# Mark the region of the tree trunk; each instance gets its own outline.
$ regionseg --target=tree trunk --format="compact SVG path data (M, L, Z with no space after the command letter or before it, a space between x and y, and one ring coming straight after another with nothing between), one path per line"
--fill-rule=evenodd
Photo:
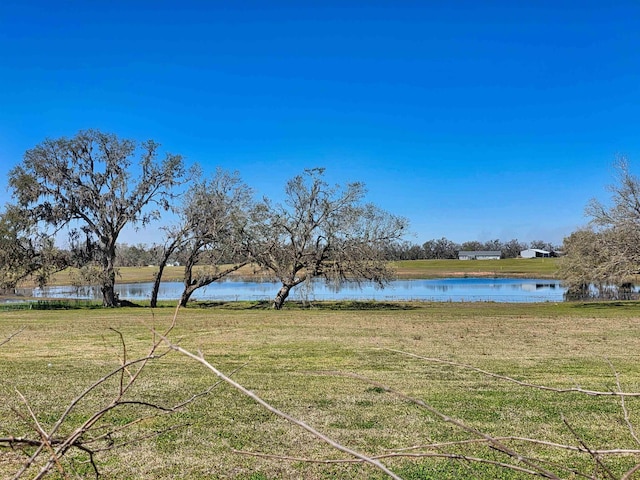
M285 301L289 295L292 286L287 284L283 284L275 297L273 301L273 308L277 310L281 309Z
M184 287L182 295L181 294L180 305L182 307L186 307L186 305L193 292L195 291L197 282L193 280L193 270L197 256L197 249L194 251L192 251L185 263L184 270L184 277L183 281Z
M110 271L105 271L105 279L102 286L101 290L103 295L103 306L108 307L114 307L118 306L115 291L115 272L113 269Z
M153 308L157 306L157 299L161 281L163 272L168 262L170 257L173 253L178 247L182 239L183 231L182 231L168 244L170 245L164 247L162 257L159 263L159 269L154 279L154 283L152 291L151 298L150 306Z
M160 285L163 272L165 266L164 262L160 264L159 269L154 278L154 283L151 294L150 307L154 309L157 305L157 302Z
M197 288L196 286L187 286L183 291L182 296L181 294L180 305L182 307L186 307L188 302L190 298L193 293Z
M104 275L101 289L103 296L103 306L108 307L114 307L118 306L118 300L115 293L115 256L116 258L115 241L113 244L106 247L104 253L103 262L104 270L103 275Z

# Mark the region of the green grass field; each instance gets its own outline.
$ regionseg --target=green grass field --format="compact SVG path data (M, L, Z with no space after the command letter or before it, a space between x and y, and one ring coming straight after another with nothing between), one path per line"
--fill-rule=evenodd
M577 393L557 393L520 386L472 370L413 357L393 350L467 364L528 382L560 388L571 387L608 391L616 388L615 370L625 391L640 392L639 303L540 304L454 303L377 304L327 303L308 310L293 304L278 312L259 305L241 303L215 306L194 306L180 311L171 338L189 351L201 351L207 360L277 408L309 424L344 445L371 456L393 453L454 453L514 464L506 455L481 443L447 444L477 437L377 385L343 375L358 374L425 403L493 437L517 436L595 449L639 448L624 420L624 412L617 397L595 397ZM121 448L97 453L94 459L105 479L171 478L308 479L386 478L370 465L303 461L350 458L269 412L227 385L220 385L176 413L150 417L111 436L114 445L130 442ZM96 380L120 365L123 350L117 330L124 337L128 360L147 354L152 338L151 328L162 329L170 324L174 310L168 306L153 310L146 308L0 311L0 342L22 328L22 332L0 347L0 437L23 436L38 438L21 393L44 430L50 429L72 399ZM175 352L151 362L126 398L166 406L175 405L212 386L217 378L197 363ZM571 469L606 478L605 468L617 477L640 460L638 455L605 456L597 467L590 456L530 442L503 440L506 444L564 478L579 478ZM530 478L491 464L429 457L395 457L381 460L404 479ZM68 433L118 392L119 381L105 383L75 409L60 429ZM109 430L156 412L139 404L118 408L102 420ZM25 458L18 450L4 448L0 450L0 478L10 478ZM90 477L86 453L75 451L60 461L68 472ZM631 424L640 426L640 399L628 397L625 404ZM282 456L289 459L259 457L236 451Z
M525 259L484 260L461 261L457 260L418 260L393 262L400 278L435 278L469 276L513 277L534 278L558 278L558 258L547 258Z

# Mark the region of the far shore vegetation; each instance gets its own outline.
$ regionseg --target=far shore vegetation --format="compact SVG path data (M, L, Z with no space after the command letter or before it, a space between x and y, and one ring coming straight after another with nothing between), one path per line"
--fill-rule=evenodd
M421 279L467 277L525 278L558 279L558 258L540 258L526 259L516 258L514 259L488 260L459 260L455 259L433 260L405 260L390 262L399 279ZM117 272L117 283L134 283L153 282L158 267L152 265L140 267L118 267ZM241 280L246 279L257 279L268 280L268 276L262 273L256 273L255 266L247 265L230 274L228 278ZM47 284L52 286L69 285L73 283L73 269L69 268L53 275ZM184 266L168 266L164 268L163 281L183 281L184 273ZM21 287L29 287L34 285L28 281L22 283ZM195 270L210 268L205 266L196 266Z

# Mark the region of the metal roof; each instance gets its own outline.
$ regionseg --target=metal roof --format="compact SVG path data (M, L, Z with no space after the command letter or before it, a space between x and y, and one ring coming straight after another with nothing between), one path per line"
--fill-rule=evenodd
M458 255L479 256L477 255L484 256L499 256L503 253L500 251L460 251L459 250Z

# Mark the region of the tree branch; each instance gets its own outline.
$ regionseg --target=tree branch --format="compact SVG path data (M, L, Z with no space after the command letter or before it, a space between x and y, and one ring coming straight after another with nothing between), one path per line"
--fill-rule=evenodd
M196 355L181 347L171 342L168 338L164 337L166 344L172 349L196 361L204 366L225 382L252 399L257 403L274 414L306 430L316 437L340 451L356 457L380 470L396 480L402 479L377 460L371 458L354 450L344 446L328 437L304 422L293 417L272 406L253 392L247 389L224 374L204 359L202 354Z
M568 393L573 392L593 396L607 396L630 397L640 397L640 392L604 391L591 390L578 387L564 388L555 388L543 385L539 385L518 380L511 377L494 373L469 365L457 362L442 359L423 356L394 349L386 348L385 350L420 359L435 363L440 363L475 371L487 376L507 381L521 386L558 393Z

